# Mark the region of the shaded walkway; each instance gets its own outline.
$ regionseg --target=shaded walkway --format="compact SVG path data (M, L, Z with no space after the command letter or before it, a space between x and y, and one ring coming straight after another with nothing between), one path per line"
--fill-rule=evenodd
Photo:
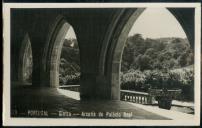
M11 112L13 117L46 117L75 118L114 118L137 119L168 119L168 118L161 116L145 110L139 107L135 106L123 101L80 101L72 99L62 94L55 88L45 88L26 86L20 86L18 87L16 86L11 89L11 96L12 110Z

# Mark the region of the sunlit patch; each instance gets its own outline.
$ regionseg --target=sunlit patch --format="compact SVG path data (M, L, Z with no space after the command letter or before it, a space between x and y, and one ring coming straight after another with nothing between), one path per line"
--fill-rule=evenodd
M78 92L68 90L57 88L57 91L62 94L68 97L76 100L80 100L80 93Z

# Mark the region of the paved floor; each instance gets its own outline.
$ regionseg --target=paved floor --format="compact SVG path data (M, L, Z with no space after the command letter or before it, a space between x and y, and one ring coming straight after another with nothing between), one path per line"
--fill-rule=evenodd
M43 88L27 86L22 86L18 87L13 87L11 90L11 116L14 117L33 117L48 118L46 117L55 118L110 118L115 119L113 118L134 119L144 119L163 120L168 119L169 121L169 118L148 111L143 109L140 107L135 106L123 101L85 101L75 100L68 97L61 93L55 88L48 88L43 87Z
M151 106L139 104L133 103L128 103L137 107L139 107L143 109L154 113L158 113L158 115L161 115L168 118L175 120L180 120L178 119L183 120L192 120L194 119L194 115L192 114L183 113L178 111L170 110L162 109L157 106Z

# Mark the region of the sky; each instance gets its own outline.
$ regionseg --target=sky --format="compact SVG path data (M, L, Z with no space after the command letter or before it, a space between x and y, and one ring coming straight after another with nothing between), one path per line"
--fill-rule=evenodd
M129 34L129 36L139 33L145 38L154 38L171 37L177 37L186 38L186 35L184 31L179 23L173 15L165 8L147 8L138 18L135 22ZM76 38L76 36L72 27L70 27L65 38Z
M177 37L186 38L186 35L184 31L179 23L173 15L165 8L147 8L138 18L135 22L129 34L129 36L139 33L145 38L154 38L171 37Z
M73 26L71 26L68 31L65 38L68 39L72 39L70 38L76 39L76 36L74 31L72 27Z

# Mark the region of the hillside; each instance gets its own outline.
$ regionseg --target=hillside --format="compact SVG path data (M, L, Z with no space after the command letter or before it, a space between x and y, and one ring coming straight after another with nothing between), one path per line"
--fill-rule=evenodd
M122 69L120 69L124 72L126 72L131 69L137 70L136 69L143 71L145 70L164 69L173 69L188 66L193 64L194 60L194 53L189 44L188 43L187 39L177 38L171 37L173 38L148 39L150 38L145 39L144 40L140 34L136 34L136 35L129 37L126 43L123 54L122 59L123 57L122 65Z
M150 38L143 39L139 33L128 38L124 50L122 58L121 69L121 89L147 92L149 88L161 88L165 87L169 89L181 89L182 91L181 95L176 99L186 101L194 101L194 67L193 69L194 61L194 54L193 49L191 49L187 39L177 38L171 37L173 38L148 39Z

